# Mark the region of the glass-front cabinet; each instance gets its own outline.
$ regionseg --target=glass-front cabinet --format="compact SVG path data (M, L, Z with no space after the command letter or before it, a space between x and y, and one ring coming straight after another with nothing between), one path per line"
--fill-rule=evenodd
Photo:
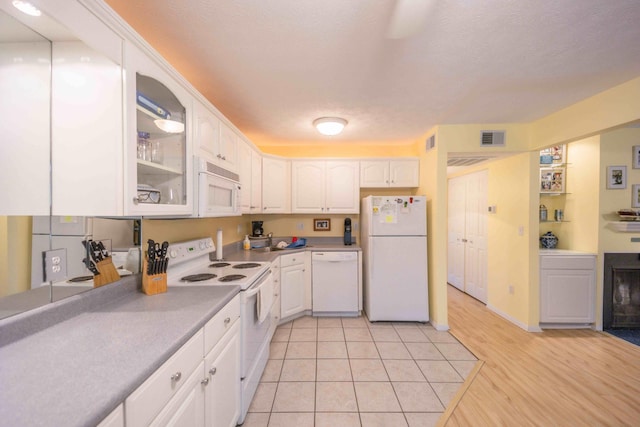
M191 106L191 98L187 91L163 69L146 55L136 49L131 49L128 53L127 68L127 98L128 102L127 155L131 159L127 163L126 200L129 205L128 213L132 215L158 216L173 215L191 215L193 206L191 137L188 117Z

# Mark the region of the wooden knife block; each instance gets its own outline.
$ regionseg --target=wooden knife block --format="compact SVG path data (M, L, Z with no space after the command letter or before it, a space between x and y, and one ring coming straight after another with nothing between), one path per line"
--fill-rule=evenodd
M147 268L148 262L146 256L143 261L143 265L142 288L143 292L147 295L153 295L167 292L167 274L165 273L150 275L147 274Z
M112 262L112 257L108 257L103 260L96 263L96 267L100 273L100 274L94 276L93 280L94 284L94 287L99 287L116 281L120 279L120 277L115 267Z

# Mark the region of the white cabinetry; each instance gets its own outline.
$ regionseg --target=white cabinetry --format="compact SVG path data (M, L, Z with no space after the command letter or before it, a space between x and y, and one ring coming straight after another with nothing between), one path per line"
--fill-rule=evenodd
M194 128L193 132L194 140L194 149L198 156L207 160L225 169L236 172L238 169L238 138L232 129L221 121L207 106L194 99L193 110L193 119Z
M203 380L202 364L204 341L204 335L202 330L197 333L166 362L148 379L126 399L125 404L126 426L147 426L160 413L170 400L181 388L187 379L191 379L191 375L200 365L201 369L197 372L199 380Z
M355 161L292 161L292 213L359 213L359 164Z
M262 210L262 157L260 153L252 148L250 144L240 140L238 148L238 157L240 181L242 186L241 203L242 213L260 213Z
M125 50L126 77L125 102L127 111L126 154L125 186L126 214L133 215L191 215L193 206L193 187L191 129L190 125L192 102L191 96L185 88L171 77L168 67L153 60L143 52L132 45ZM184 128L171 131L162 130L160 126L167 120L180 124ZM151 143L151 155L138 154L138 147ZM148 140L138 143L139 135L141 140Z
M210 427L232 427L236 425L240 415L240 341L239 337L240 331L240 321L236 319L233 326L220 342L212 349L205 359L205 418L205 426Z
M52 145L51 184L52 211L54 215L123 215L123 120L122 73L120 65L81 42L53 42L52 51ZM107 33L110 37L120 40L115 34Z
M403 187L419 187L419 159L399 159L395 160L387 159L385 160L364 160L360 162L360 186L364 188Z
M286 255L280 257L280 275L281 279L280 283L281 295L281 318L284 319L304 311L310 309L311 292L307 285L308 281L306 277L306 273L307 269L305 265L305 252Z
M269 157L264 156L262 160L262 209L263 213L290 213L291 209L290 197L291 184L290 186L291 178L290 161L282 159Z
M213 427L230 427L236 425L240 414L240 296L236 297L226 305L200 330L125 400L126 425L135 427L149 425L154 426Z
M551 250L540 255L540 323L579 324L586 324L595 322L595 295L596 291L595 278L596 255L584 254Z

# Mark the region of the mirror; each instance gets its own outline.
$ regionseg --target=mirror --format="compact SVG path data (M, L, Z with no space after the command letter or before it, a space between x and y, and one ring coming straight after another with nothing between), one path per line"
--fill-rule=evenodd
M118 257L113 259L117 267L124 267L129 250L140 237L140 220L69 217L48 217L51 208L50 159L51 141L51 87L52 41L78 41L75 37L53 20L45 16L34 18L23 16L9 6L4 10L0 10L0 127L3 133L3 141L0 145L0 182L19 185L4 185L0 190L0 318L23 312L92 288L92 282L77 282L72 285L64 281L51 285L42 282L42 250L66 248L68 258L68 279L89 274L79 258L78 250L83 251L80 235L66 236L59 228L74 223L84 235L93 236L94 240L109 239Z

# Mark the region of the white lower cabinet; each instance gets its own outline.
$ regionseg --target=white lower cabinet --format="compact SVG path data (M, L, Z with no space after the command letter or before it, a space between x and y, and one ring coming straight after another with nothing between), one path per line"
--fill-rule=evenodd
M310 282L307 278L307 273L308 269L305 261L306 253L297 253L281 256L280 278L281 302L281 319L285 319L291 316L302 312L311 309L310 304L311 300L310 291Z
M216 345L206 357L204 365L205 372L204 387L205 398L204 411L205 427L232 427L236 425L240 415L240 378L241 374L240 361L240 321L236 321L224 338Z
M231 427L236 425L240 414L240 323L239 319L240 305L240 296L236 297L226 305L200 330L124 401L126 427L159 426L196 427ZM105 424L105 426L114 427L122 424Z
M595 319L595 295L596 291L595 278L596 255L542 255L540 259L540 323L563 324L580 324L593 323Z

